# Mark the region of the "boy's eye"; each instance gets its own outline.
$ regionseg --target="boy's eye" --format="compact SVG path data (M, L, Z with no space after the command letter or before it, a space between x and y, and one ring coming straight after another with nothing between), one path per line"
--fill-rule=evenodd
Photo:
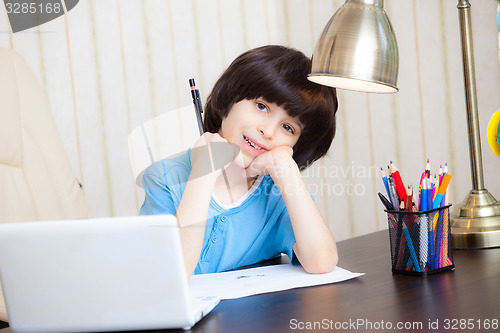
M288 124L283 124L282 127L287 131L293 134L294 134L294 130L293 127Z
M259 110L264 112L268 112L268 108L266 104L259 102L257 102L256 105Z

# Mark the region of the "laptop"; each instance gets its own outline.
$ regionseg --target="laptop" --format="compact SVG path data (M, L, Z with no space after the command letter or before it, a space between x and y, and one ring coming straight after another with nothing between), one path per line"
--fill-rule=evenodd
M143 216L0 224L0 275L11 329L15 332L82 332L159 329L177 328L189 329L217 305L220 299L209 296L191 299L185 270L177 221L173 215L151 215Z

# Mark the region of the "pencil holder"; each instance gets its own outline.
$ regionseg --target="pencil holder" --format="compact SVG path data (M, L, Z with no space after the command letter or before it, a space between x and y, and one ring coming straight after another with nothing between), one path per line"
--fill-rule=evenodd
M449 218L449 209L450 205L439 208L420 212L398 211L392 211L386 210L388 216L389 232L391 252L392 273L396 273L418 275L428 275L455 268L454 267L451 240L451 229Z

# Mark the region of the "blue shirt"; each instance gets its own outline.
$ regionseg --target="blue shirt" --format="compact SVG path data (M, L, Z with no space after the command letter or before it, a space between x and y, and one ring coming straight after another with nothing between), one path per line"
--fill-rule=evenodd
M223 207L213 194L210 202L201 256L193 274L211 273L225 271L252 264L279 256L283 253L288 255L293 264L299 263L293 254L293 246L295 242L295 238L288 213L283 198L270 176L266 175L258 179L247 194L231 207ZM176 214L191 170L190 149L186 153L174 158L161 160L152 164L145 172L143 178L143 184L145 192L145 200L140 210L140 215L151 214Z

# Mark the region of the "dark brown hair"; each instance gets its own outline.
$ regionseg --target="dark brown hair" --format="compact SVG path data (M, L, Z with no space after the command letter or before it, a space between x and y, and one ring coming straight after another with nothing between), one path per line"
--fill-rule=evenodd
M293 157L300 169L304 169L327 153L334 138L336 126L335 115L338 105L335 89L310 82L307 78L311 68L311 60L300 51L283 46L269 45L249 50L236 58L218 80L207 99L205 110L204 125L205 131L215 133L219 131L223 120L228 114L233 105L241 100L262 98L270 103L274 103L286 110L289 115L298 119L303 126L303 130L297 142L293 148L294 152Z

